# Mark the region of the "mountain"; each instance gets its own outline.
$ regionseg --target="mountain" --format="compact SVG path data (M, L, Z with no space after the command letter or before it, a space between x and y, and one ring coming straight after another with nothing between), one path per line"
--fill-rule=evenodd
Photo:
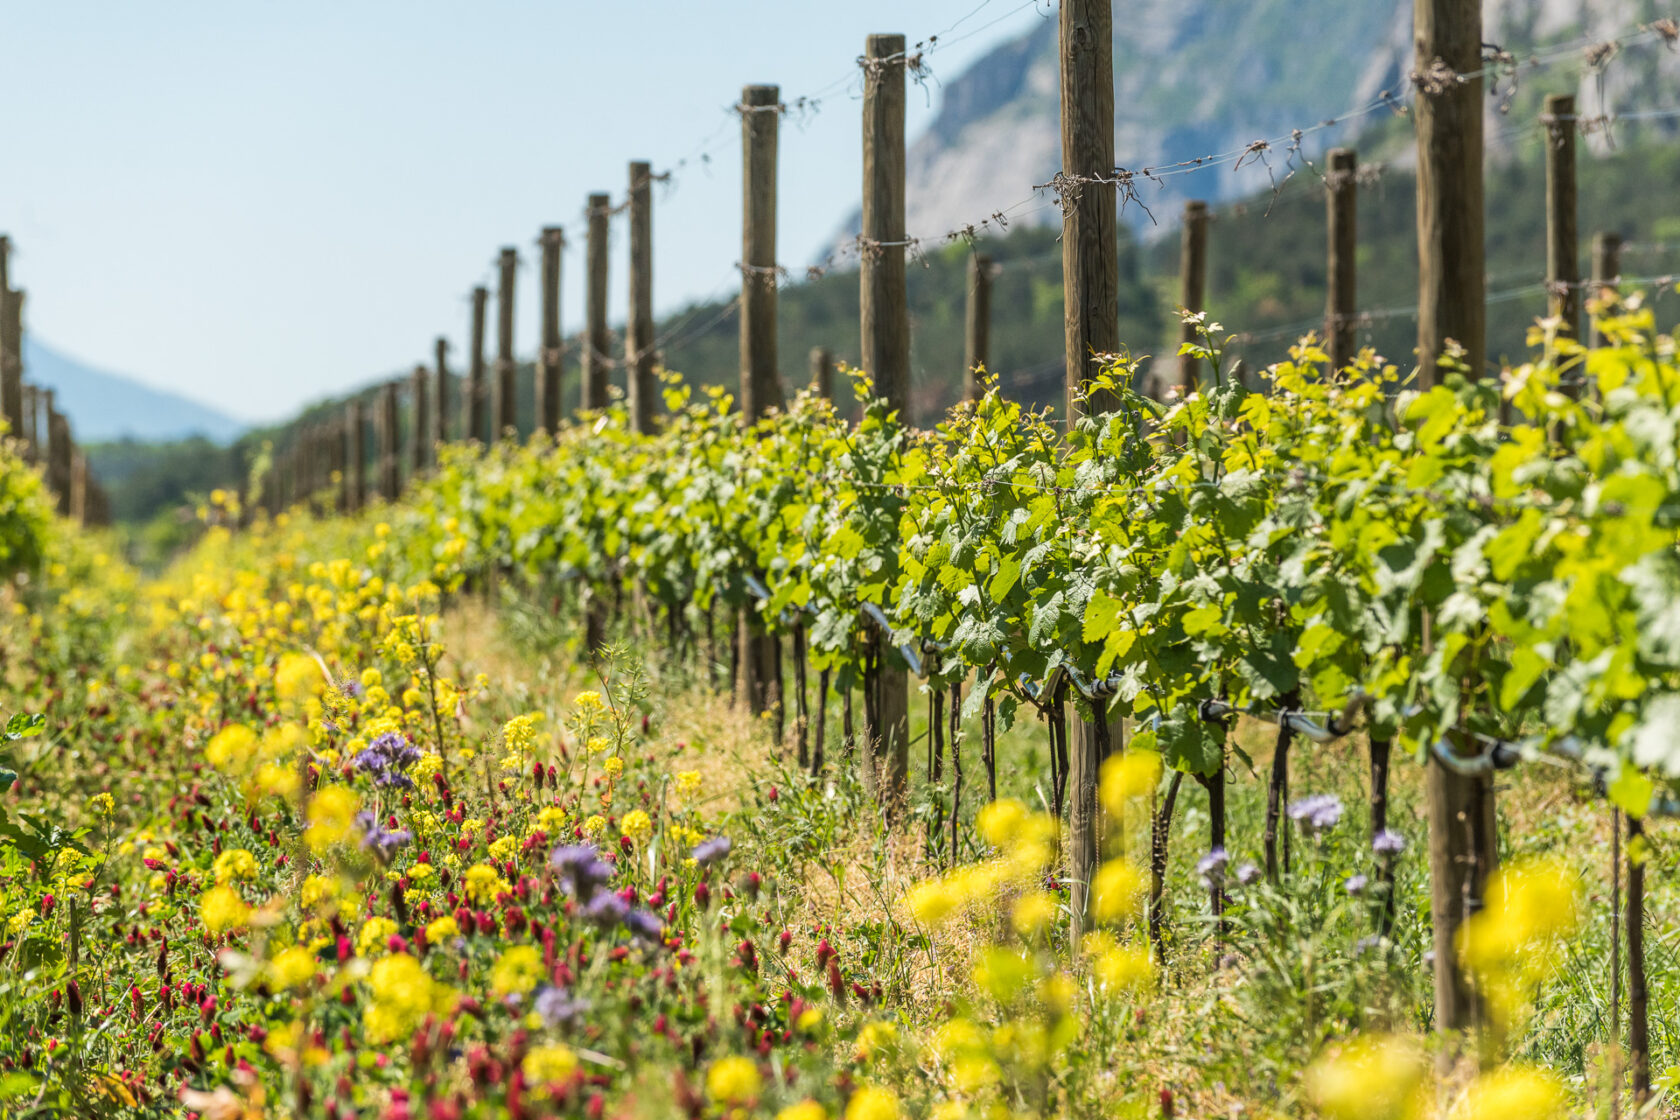
M1394 113L1384 107L1331 127L1314 128L1324 120L1373 103L1385 91L1406 95L1412 69L1412 0L1113 0L1116 160L1123 169L1160 168L1168 174L1139 181L1121 216L1139 233L1172 227L1185 199L1227 202L1267 189L1338 143L1370 142L1373 130L1389 142L1361 154L1410 166L1410 131L1385 126ZM1046 183L1060 167L1057 25L1050 17L990 51L960 75L938 74L941 110L908 152L907 227L911 236L931 240L1019 202L1012 224L1054 224L1060 216L1047 191L1030 203L1032 185ZM1649 90L1672 87L1680 72L1680 54L1659 47L1621 52L1599 73L1570 51L1549 69L1501 76L1488 101L1488 143L1495 152L1515 146L1512 125L1533 123L1538 87L1576 91L1581 116L1652 108ZM1485 0L1485 40L1524 58L1537 47L1617 36L1644 21L1675 15L1669 0ZM1172 165L1218 153L1243 153L1255 140L1287 137L1303 128L1298 154L1288 141L1185 174ZM859 227L854 211L836 241L846 243ZM1588 146L1602 153L1610 147L1600 135Z
M221 444L234 438L248 426L227 415L175 393L149 387L129 377L94 369L26 334L24 345L25 377L29 383L56 390L57 407L70 418L77 442L87 444L122 439L171 440L199 434Z

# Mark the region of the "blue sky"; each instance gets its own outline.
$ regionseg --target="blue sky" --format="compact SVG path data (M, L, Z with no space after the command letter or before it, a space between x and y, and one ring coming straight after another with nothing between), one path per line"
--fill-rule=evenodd
M574 239L563 281L567 330L581 321L581 205L592 189L623 196L629 159L648 158L658 171L691 157L674 184L655 191L655 295L661 313L739 286L739 123L727 110L747 82L781 83L785 99L826 88L819 112L782 126L780 257L806 264L857 200L861 170L854 61L868 32L901 31L913 41L943 32L947 44L927 57L935 77L952 77L986 49L1053 16L1053 8L1010 0L738 0L734 2L515 0L167 0L0 0L6 34L4 172L0 177L0 228L14 236L13 282L29 289L28 329L81 360L191 395L248 420L280 418L307 401L427 358L437 333L464 341L469 287L490 282L497 248L515 243L528 253L542 224L564 224ZM516 325L522 355L535 347L534 271L524 270ZM910 92L912 138L937 108L937 84ZM614 319L624 298L622 230L614 229Z

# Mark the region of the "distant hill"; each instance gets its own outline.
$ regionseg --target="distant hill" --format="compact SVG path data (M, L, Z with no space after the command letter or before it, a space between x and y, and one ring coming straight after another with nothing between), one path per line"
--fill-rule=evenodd
M1384 91L1405 95L1412 62L1412 0L1113 0L1116 162L1127 169L1168 166L1216 153L1241 152L1255 140L1280 138L1332 115L1370 104ZM959 74L939 73L939 55L932 56L940 110L908 150L907 229L912 237L928 238L985 218L997 208L1025 200L1060 168L1058 25L1053 15L1027 25ZM1513 101L1508 79L1487 102L1490 152L1509 155L1511 123L1533 121L1541 90L1577 93L1583 116L1662 107L1680 72L1680 52L1646 48L1619 56L1602 74L1578 65L1524 73ZM1644 21L1674 14L1671 0L1484 0L1484 39L1520 54L1538 46L1612 37ZM1182 203L1192 197L1220 204L1248 197L1301 166L1284 144L1199 174L1178 174L1142 181L1121 216L1140 236L1175 228ZM1302 136L1302 155L1313 159L1336 143L1356 143L1366 160L1387 159L1408 167L1412 158L1410 130L1387 128L1393 114L1377 112ZM1013 225L1059 225L1060 211L1045 199L1010 214ZM848 245L859 226L855 210L841 222L834 245ZM1601 135L1586 146L1597 155L1608 150Z
M218 411L174 393L149 387L131 378L90 367L26 334L24 346L25 375L29 383L56 390L58 408L70 418L77 440L84 444L126 439L149 441L173 440L198 435L222 444L238 436L248 425Z

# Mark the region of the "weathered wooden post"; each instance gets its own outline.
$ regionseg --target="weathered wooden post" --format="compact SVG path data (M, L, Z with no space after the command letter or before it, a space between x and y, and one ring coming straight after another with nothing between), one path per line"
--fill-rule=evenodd
M514 305L518 258L517 249L509 247L501 249L499 267L498 310L498 340L491 414L494 427L490 442L517 438L517 416L515 386L516 365L514 355Z
M448 371L447 360L449 344L446 338L440 336L434 342L434 369L435 397L431 428L428 435L428 441L434 449L433 454L435 460L439 448L448 441L452 423L450 408L451 397L450 384L452 378Z
M1602 299L1608 294L1614 292L1620 276L1620 254L1622 242L1620 235L1612 232L1599 232L1593 237L1591 266L1592 288L1595 299ZM1602 337L1595 318L1589 325L1589 345L1596 347L1602 345Z
M380 386L377 425L380 496L387 502L395 502L400 494L400 461L398 443L398 382L389 380Z
M87 458L85 453L79 446L72 449L68 511L70 518L83 527L87 527L89 520L89 479Z
M1627 821L1627 890L1625 916L1629 971L1629 1046L1634 1104L1641 1109L1649 1101L1651 1091L1649 1024L1649 998L1644 939L1645 911L1645 862L1649 855L1644 839L1644 821L1630 815Z
M883 398L907 426L911 421L906 254L905 180L906 40L902 34L870 34L860 64L863 69L863 179L860 248L860 317L862 366L873 379L874 395ZM866 782L891 814L900 814L907 801L909 721L907 671L891 663L895 654L887 634L875 633L878 654L874 705L866 705L874 724L867 728Z
M23 414L22 307L25 293L0 288L0 414L15 439L23 430Z
M23 440L23 455L26 462L33 464L39 461L40 455L39 427L38 416L40 410L38 390L33 385L23 384L22 392L23 427L19 437Z
M552 437L558 430L562 413L561 397L564 344L561 323L561 297L562 257L565 244L564 231L559 227L544 227L541 236L541 335L534 384L536 426Z
M1089 390L1088 384L1099 370L1096 357L1120 350L1117 188L1114 179L1112 12L1108 0L1063 0L1059 20L1062 174L1065 385L1065 405L1068 416L1108 411L1118 404L1111 390ZM1105 743L1111 742L1106 724L1079 718L1069 730L1069 871L1072 944L1077 948L1085 930L1091 883L1099 858L1098 778Z
M648 162L636 161L629 165L629 298L625 350L625 363L632 430L649 435L655 430L655 415L658 389L654 373L656 360L652 303L651 202L652 171Z
M425 365L417 364L412 372L410 389L411 399L411 478L418 478L427 471L435 450L432 440L431 412L428 387L429 371Z
M1418 94L1414 108L1418 142L1417 233L1419 255L1418 359L1420 384L1425 390L1440 382L1439 360L1447 355L1449 340L1457 343L1472 378L1485 372L1485 309L1482 82L1480 77L1482 33L1481 0L1416 0L1414 16ZM1469 1028L1479 1019L1479 1003L1459 964L1457 933L1464 920L1482 906L1485 882L1497 856L1494 788L1489 776L1465 776L1434 760L1428 765L1427 786L1436 1027L1447 1032Z
M1355 320L1357 312L1357 155L1352 149L1336 148L1329 153L1326 181L1327 237L1327 303L1324 336L1332 370L1340 370L1351 364L1357 354Z
M819 346L812 349L810 353L811 385L823 397L832 402L834 398L834 361L829 348Z
M607 407L609 392L609 348L611 344L608 323L608 276L610 237L609 225L611 213L610 197L603 192L588 196L586 319L581 396L581 409L598 410Z
M339 514L348 512L344 501L344 477L346 473L347 460L342 418L327 417L320 422L319 430L325 458L325 483L327 491L322 504Z
M1180 301L1183 308L1190 313L1199 313L1205 309L1205 300L1209 212L1206 203L1200 200L1190 200L1185 203L1181 233L1180 278ZM1200 360L1191 354L1181 353L1179 357L1180 385L1182 396L1187 397L1200 389ZM1200 343L1200 332L1193 323L1181 323L1180 345Z
M486 334L486 307L488 300L488 290L483 286L475 286L472 292L472 315L467 399L465 412L467 425L464 435L466 440L487 440L486 433L487 428L486 401L487 396L485 350Z
M367 493L365 432L366 422L364 398L357 396L349 402L346 409L345 424L347 468L345 474L345 509L350 512L359 512L365 508Z
M991 288L994 272L994 265L990 257L984 254L974 253L969 256L967 280L967 299L965 317L965 347L964 372L966 399L974 402L985 395L985 384L977 371L984 370L989 373L989 353Z
M47 392L48 458L47 482L55 497L57 509L60 515L68 517L70 513L70 481L73 446L68 418L57 410L55 392L49 388Z
M738 109L742 125L743 186L740 328L740 393L742 422L748 426L783 403L778 366L777 339L777 166L780 105L779 87L772 85L745 86ZM777 685L780 651L778 639L766 633L758 612L750 607L742 611L740 626L742 692L752 713L772 712L781 702Z
M1573 338L1580 338L1581 297L1577 227L1576 128L1575 97L1569 94L1555 94L1546 96L1541 119L1546 129L1546 232L1548 316L1562 319L1561 330ZM1579 378L1564 387L1573 396L1579 396Z

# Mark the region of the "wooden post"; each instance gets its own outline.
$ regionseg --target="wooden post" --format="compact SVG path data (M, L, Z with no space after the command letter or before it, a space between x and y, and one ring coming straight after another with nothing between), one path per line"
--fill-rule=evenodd
M1414 110L1418 142L1417 217L1419 256L1419 385L1426 390L1439 382L1438 360L1445 355L1448 339L1457 342L1473 378L1485 376L1485 293L1482 80L1480 76L1458 81L1455 74L1473 74L1481 68L1481 0L1417 0L1414 9L1414 37L1419 88Z
M1089 410L1100 413L1116 407L1117 395L1107 390L1092 392L1087 387L1097 370L1096 357L1119 351L1119 271L1113 116L1112 10L1108 0L1062 0L1059 23L1062 171L1066 184L1063 197L1063 259L1065 350L1065 409L1070 419ZM1070 927L1076 952L1086 927L1090 883L1098 862L1100 821L1098 779L1107 727L1076 717L1068 733Z
M365 508L367 492L365 430L366 422L366 407L363 399L359 396L350 401L346 409L347 467L345 478L345 508L351 512L359 512Z
M38 390L33 386L24 383L22 387L22 429L19 435L23 442L23 455L25 462L33 464L39 461L39 440L37 415L39 411Z
M1642 819L1628 816L1627 891L1625 917L1629 970L1629 1046L1634 1104L1643 1109L1651 1094L1648 989L1645 950L1645 861L1650 854L1644 843L1644 824Z
M868 35L863 59L863 170L860 281L861 364L873 379L874 390L907 426L914 421L910 403L905 194L906 39L901 33ZM867 728L866 779L882 806L899 815L907 802L909 720L907 671L891 663L896 655L884 634L873 635L880 648L876 703L865 707L874 722Z
M970 255L968 262L964 368L967 400L978 401L985 393L985 385L978 371L989 372L989 341L991 290L994 268L993 260L987 255L975 253Z
M431 416L432 422L427 441L434 447L434 460L437 454L436 449L448 442L451 425L450 406L451 395L449 386L451 378L447 366L448 340L440 336L434 342L434 373L435 395L434 406Z
M610 237L609 224L611 212L610 197L604 193L594 193L588 199L586 318L586 331L581 398L581 409L598 410L607 407L609 393L609 377L608 278Z
M429 372L425 365L417 363L411 376L411 477L417 478L427 471L434 453L428 388Z
M1595 299L1601 299L1615 291L1620 275L1620 253L1622 242L1620 235L1612 232L1599 232L1593 237L1591 266L1592 290ZM1595 319L1590 323L1588 333L1589 345L1596 347L1602 345L1602 338Z
M834 398L834 364L831 352L825 347L814 347L810 353L811 375L811 384L821 396L832 402Z
M629 298L625 350L625 363L632 430L646 434L654 432L655 404L658 392L655 376L654 325L652 301L651 208L651 168L647 162L635 161L629 165Z
M69 502L69 516L80 526L87 527L89 523L89 481L87 457L81 448L77 447L72 449Z
M22 387L23 383L22 340L22 306L25 293L0 288L0 418L4 420L13 437L18 438L23 428Z
M321 422L320 431L326 457L326 481L328 492L323 504L329 503L333 511L340 514L348 512L344 501L345 478L347 471L346 442L344 437L342 420L325 419Z
M485 353L487 289L477 285L472 292L472 317L466 415L467 423L465 438L469 440L486 440L486 398L487 394Z
M894 34L869 35L864 56L863 139L863 184L861 230L860 299L863 368L873 379L875 395L885 399L907 425L913 422L909 396L909 330L907 304L905 186L905 37Z
M1336 148L1329 153L1329 170L1326 180L1327 246L1327 303L1324 336L1332 370L1340 370L1351 364L1357 354L1355 322L1357 311L1357 155L1352 149Z
M777 354L777 285L776 260L777 150L780 106L778 86L771 85L745 86L739 108L742 126L743 184L740 333L740 393L742 422L748 426L782 403ZM776 637L766 634L758 612L750 607L742 611L740 625L742 692L753 715L772 711L780 701L775 683L781 654Z
M68 418L57 410L55 392L49 389L47 393L48 445L47 481L55 497L59 515L68 517L70 513L70 481L73 450Z
M1438 360L1446 354L1448 339L1458 342L1472 377L1482 377L1485 366L1485 297L1482 86L1481 78L1457 79L1481 68L1481 0L1417 0L1414 9L1414 35L1420 87L1414 108L1418 141L1417 210L1419 258L1418 356L1420 386L1426 389L1439 382ZM1496 858L1494 788L1488 776L1463 776L1434 761L1428 765L1427 785L1432 902L1436 1029L1447 1031L1467 1030L1479 1019L1479 1003L1458 962L1457 933L1465 919L1482 906L1485 882Z
M306 501L311 512L317 512L315 499L319 485L319 460L315 428L311 425L296 426L294 435L298 465L299 497Z
M1185 204L1181 234L1180 280L1181 284L1180 303L1187 312L1194 313L1204 311L1206 282L1208 214L1207 204L1200 200L1190 200ZM1200 389L1200 361L1192 355L1180 353L1179 360L1181 394L1186 398ZM1193 324L1182 323L1180 333L1180 344L1200 342L1200 333Z
M783 404L778 365L777 328L777 168L780 103L777 85L756 85L743 88L741 107L743 162L742 277L740 321L740 388L742 417L750 423Z
M1546 230L1548 315L1562 319L1561 331L1574 338L1580 338L1581 297L1577 232L1576 133L1575 97L1569 94L1553 94L1545 98L1542 120L1546 127ZM1577 395L1579 380L1570 383L1571 395Z
M563 228L546 226L541 233L541 339L534 381L535 407L535 425L552 437L558 430L562 413L561 396L564 349L561 321L561 264L565 242Z
M491 443L517 436L517 420L515 386L514 331L514 305L518 258L517 249L509 247L501 249L499 267L497 356L493 386L491 416L494 427L490 435Z
M379 495L387 502L394 502L400 494L400 462L398 444L398 420L397 381L389 381L379 387L379 410L377 422L379 450Z

